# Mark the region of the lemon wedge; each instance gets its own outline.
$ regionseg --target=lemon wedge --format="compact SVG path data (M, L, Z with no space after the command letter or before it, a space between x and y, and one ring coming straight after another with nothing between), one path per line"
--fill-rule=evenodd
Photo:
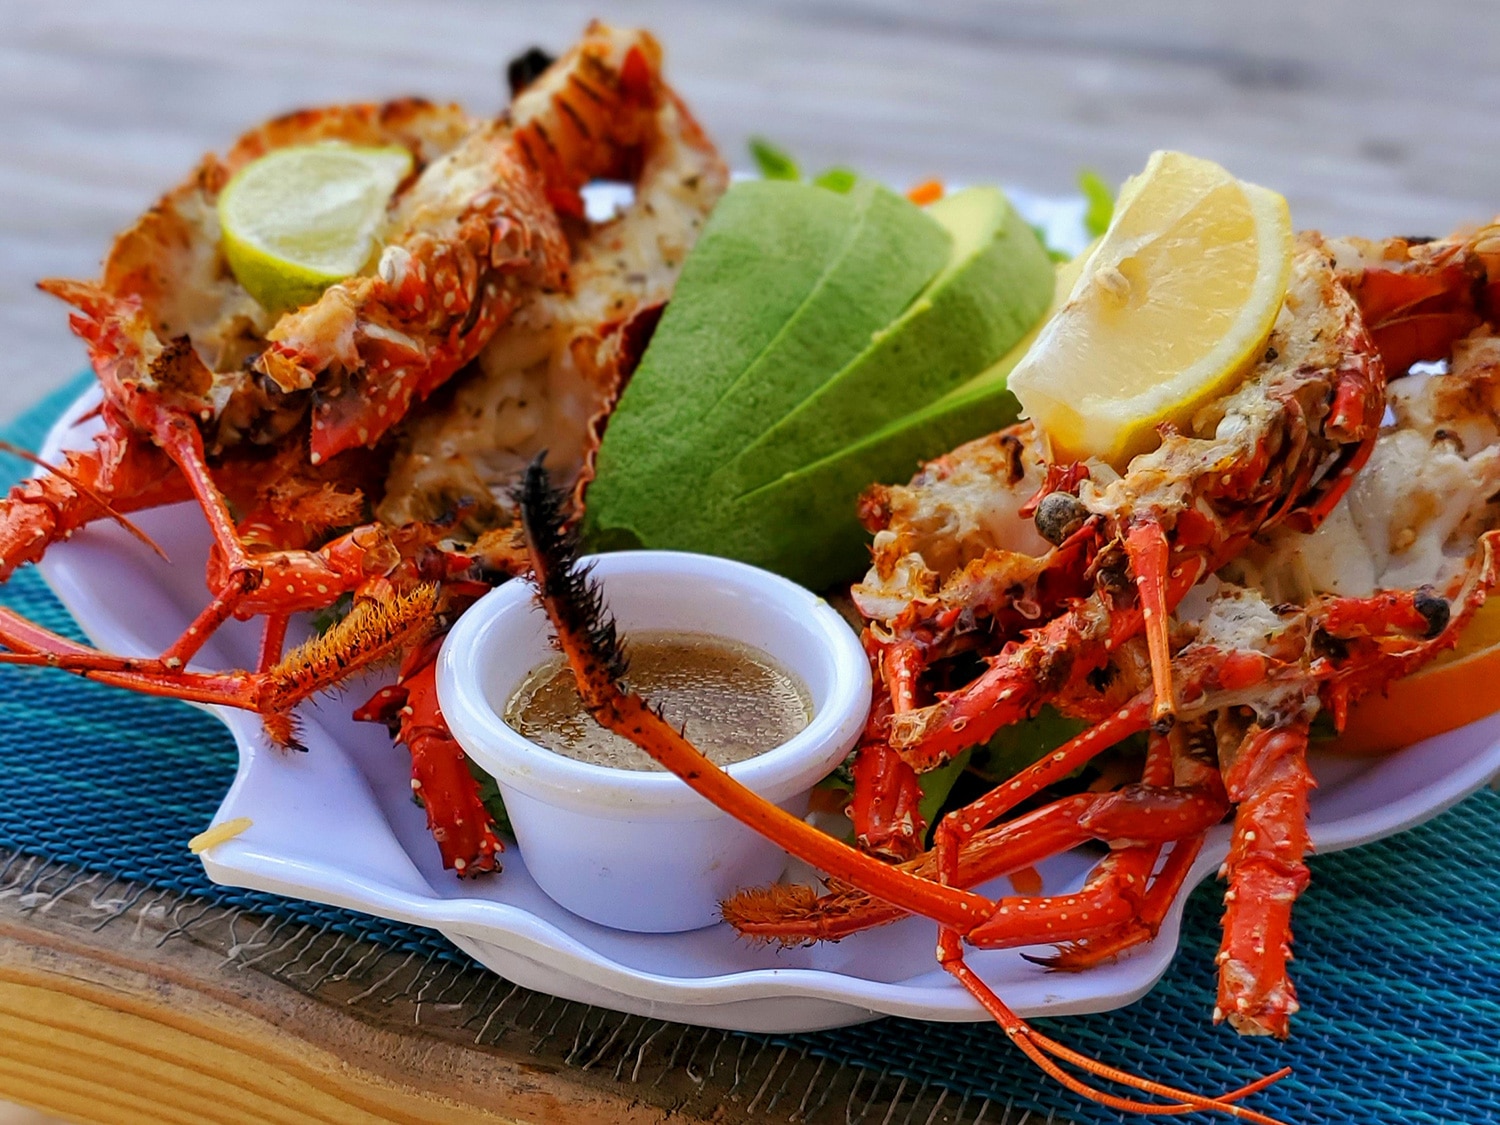
M1124 185L1110 226L1088 256L1068 298L1009 377L1009 385L1027 413L1048 436L1056 456L1099 457L1122 469L1130 457L1157 445L1156 427L1163 422L1184 423L1199 405L1234 384L1261 352L1284 300L1292 263L1292 230L1287 203L1278 193L1236 179L1215 163L1174 152L1156 152L1143 171Z
M371 257L392 194L414 165L410 151L400 147L368 147L333 141L277 149L245 165L222 190L217 203L224 253L234 276L259 303L274 312L295 308L315 300L327 286L362 270Z

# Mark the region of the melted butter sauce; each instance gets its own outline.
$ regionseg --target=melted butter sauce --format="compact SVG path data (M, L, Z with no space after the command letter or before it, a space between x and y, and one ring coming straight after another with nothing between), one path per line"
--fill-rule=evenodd
M668 631L637 631L630 636L627 685L653 705L710 759L722 767L751 758L786 742L810 722L812 707L806 685L760 651L716 636ZM575 760L621 769L660 771L664 768L625 738L603 728L586 712L564 658L557 656L534 668L506 704L504 721L526 739Z

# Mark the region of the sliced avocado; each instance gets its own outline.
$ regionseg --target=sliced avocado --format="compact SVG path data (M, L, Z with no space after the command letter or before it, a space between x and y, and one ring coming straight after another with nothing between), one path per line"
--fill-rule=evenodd
M687 261L653 341L612 417L599 451L597 476L589 491L585 535L600 549L637 544L683 546L677 532L685 523L715 525L724 498L704 493L707 478L867 347L872 336L901 314L950 258L951 237L941 224L897 194L863 179L845 194L791 181L736 183L719 203Z
M715 399L708 411L695 421L700 442L712 433L723 452L738 452L777 421L798 407L869 346L871 340L901 315L949 260L952 239L947 229L903 197L872 181L860 180L845 197L855 214L847 240L806 298L772 342ZM758 302L762 297L737 277L730 282L746 302ZM802 191L826 193L826 189L807 186Z
M726 521L717 546L684 547L732 556L781 573L815 589L856 576L868 561L867 536L857 519L857 498L871 483L907 481L920 463L957 446L1017 422L1020 406L1006 386L1007 377L1034 342L1053 311L1068 298L1088 253L1056 267L1050 308L1003 357L948 394L821 459L738 498L732 521Z
M837 452L739 498L712 543L705 539L681 547L726 555L781 573L816 590L858 575L868 563L868 537L857 520L857 498L871 483L907 481L920 463L965 442L1016 422L1020 406L1006 388L1005 377L1032 340L1031 334L1001 361L940 401L893 422Z
M746 493L837 451L853 435L867 434L921 408L967 381L1013 347L1047 308L1053 293L1054 269L1045 248L999 190L989 187L969 188L931 204L926 210L953 235L950 261L900 317L877 333L863 352L736 458L724 482L736 495Z

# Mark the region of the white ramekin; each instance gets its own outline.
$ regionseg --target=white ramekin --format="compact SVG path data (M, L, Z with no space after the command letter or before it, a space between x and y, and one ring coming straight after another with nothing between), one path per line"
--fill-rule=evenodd
M437 672L439 699L448 724L466 753L498 782L527 869L547 894L574 913L610 927L641 932L676 932L714 924L719 918L719 903L738 889L775 880L786 863L781 849L724 814L670 773L623 770L578 762L528 742L502 720L505 704L527 674L553 652L550 627L527 582L516 580L489 593L462 615L442 647ZM626 551L589 560L625 639L638 629L675 630L716 635L757 648L802 679L812 697L813 717L807 728L781 746L728 768L729 774L760 795L801 816L805 812L809 790L851 751L866 719L871 687L868 661L854 632L824 600L784 578L741 563L714 557L666 551Z

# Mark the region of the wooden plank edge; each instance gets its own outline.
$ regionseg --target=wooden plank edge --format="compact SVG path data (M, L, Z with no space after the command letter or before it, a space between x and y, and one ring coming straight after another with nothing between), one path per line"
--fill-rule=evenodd
M130 1119L153 1120L136 1099L148 1095L197 1121L284 1122L291 1125L361 1122L439 1123L460 1120L507 1125L588 1125L657 1125L668 1116L663 1110L578 1081L578 1077L423 1036L378 1028L256 973L236 974L235 987L212 984L180 969L84 945L60 934L0 922L0 1032L12 1032L11 1019L30 1026L26 1034L0 1034L0 1092L14 1100L77 1121L109 1125ZM98 1063L90 1075L79 1061L92 1057Z

